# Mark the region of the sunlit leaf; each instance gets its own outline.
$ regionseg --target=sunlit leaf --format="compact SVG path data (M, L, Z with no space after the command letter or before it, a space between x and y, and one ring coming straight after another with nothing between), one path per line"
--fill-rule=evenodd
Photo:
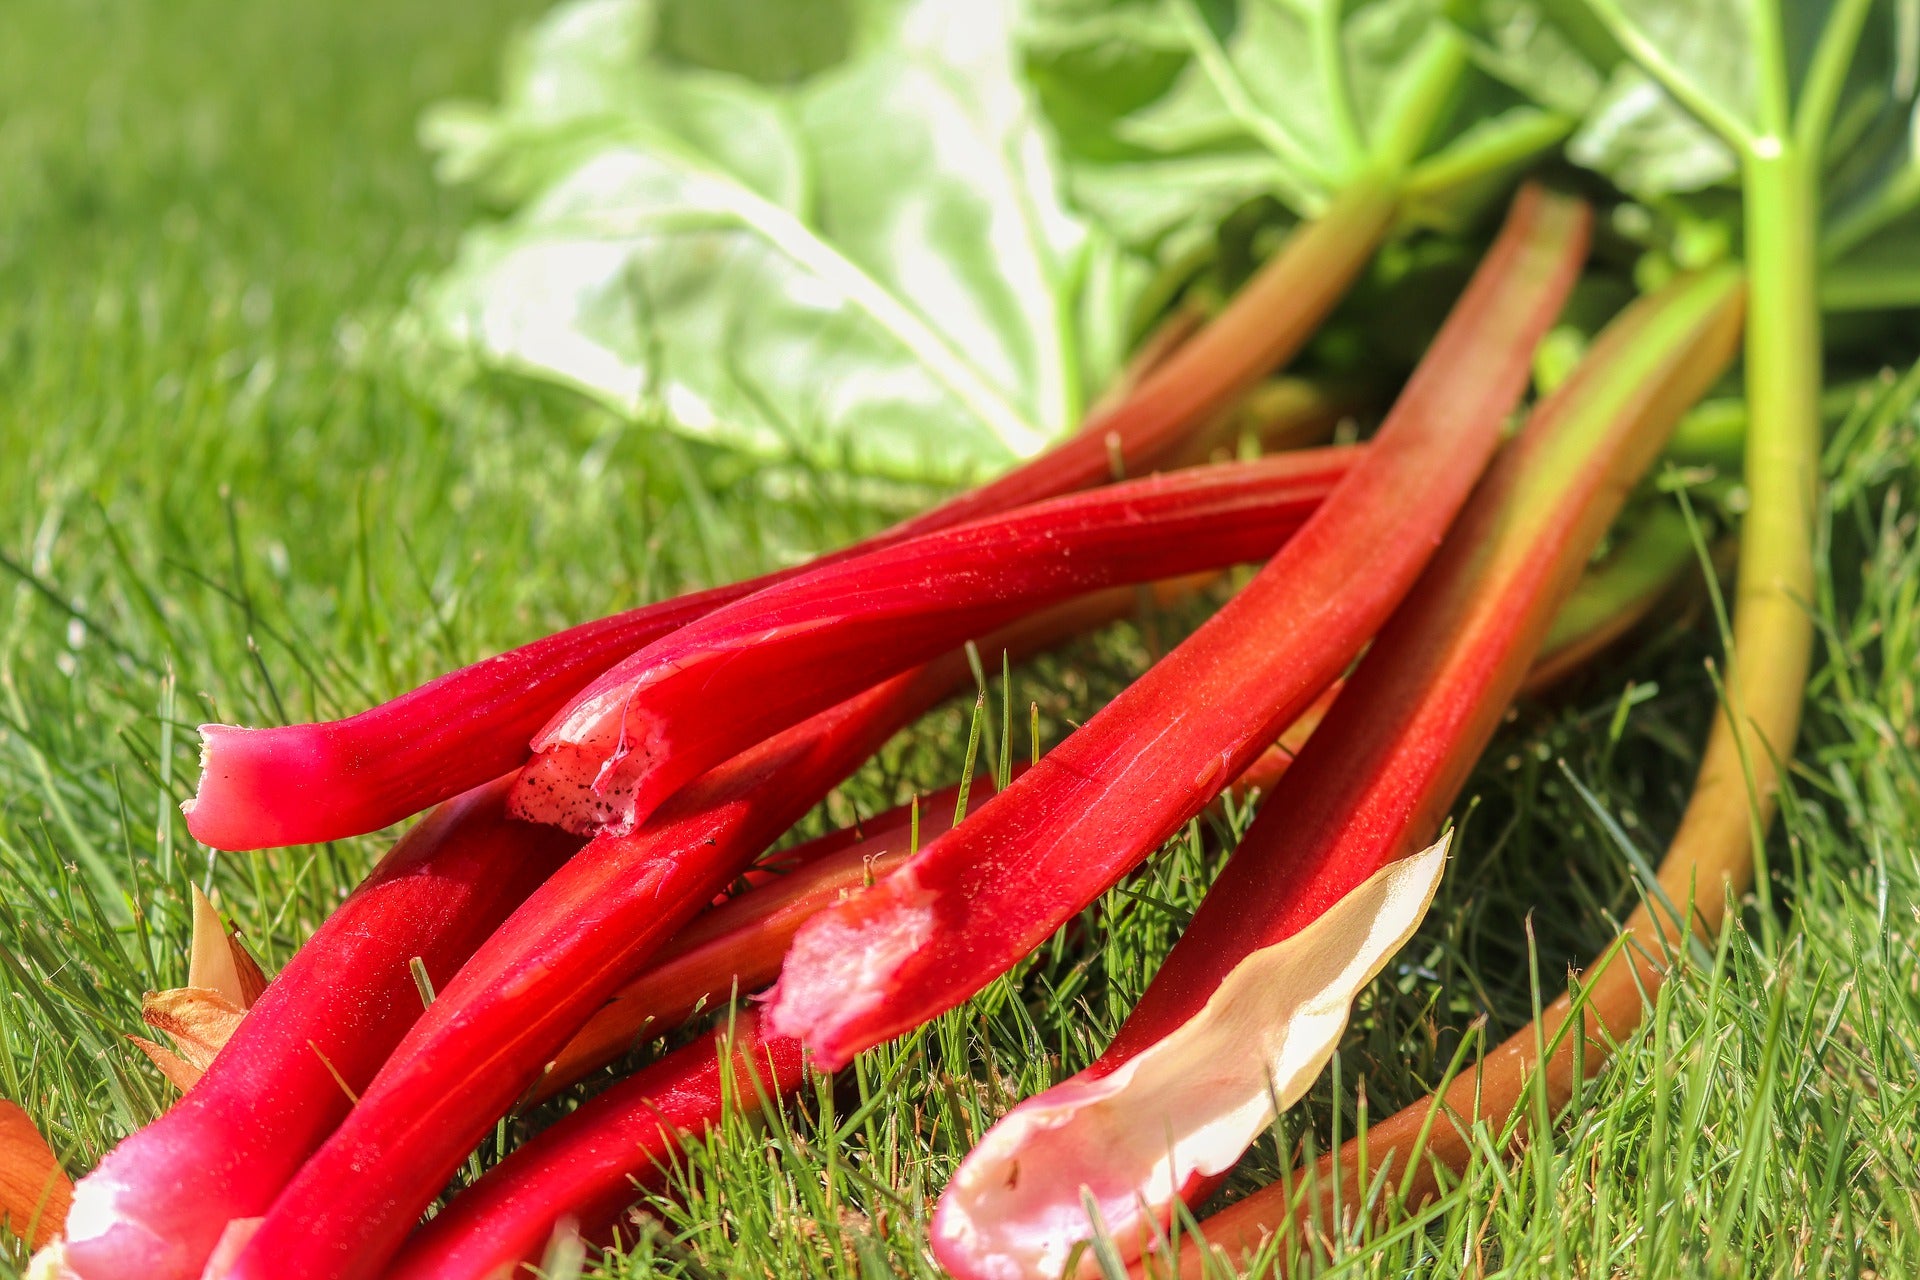
M435 331L484 360L573 385L636 417L755 454L910 478L974 478L1034 452L1078 420L1089 386L1107 375L1116 344L1090 327L1080 301L1103 247L1061 206L1049 151L1008 52L1010 3L958 6L929 2L880 6L849 59L791 84L774 85L689 64L660 49L657 10L645 0L582 0L554 11L519 49L499 108L443 107L426 126L447 178L475 182L520 207L507 222L470 233L457 264L431 291L425 308ZM1124 296L1103 301L1102 324L1125 316Z

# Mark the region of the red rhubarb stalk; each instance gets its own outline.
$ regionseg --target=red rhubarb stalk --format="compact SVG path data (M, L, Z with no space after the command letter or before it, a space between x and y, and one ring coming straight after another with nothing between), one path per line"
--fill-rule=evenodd
M394 700L342 720L260 729L203 725L202 777L197 795L184 806L192 836L218 849L243 850L331 840L380 829L522 764L532 736L609 665L721 606L801 571L796 568L662 602L569 629L440 677ZM964 493L869 540L823 558L826 563L1109 481L1117 461L1129 475L1147 472L1272 369L1289 361L1349 287L1391 225L1396 200L1386 183L1357 182L1316 220L1303 225L1222 312L1150 371L1121 403L1095 415L1080 433L995 481Z
M918 807L918 844L924 845L951 828L957 787L949 787L849 828L840 829L761 861L747 875L751 890L732 896L695 920L658 953L653 966L622 988L573 1038L549 1066L526 1101L541 1102L649 1040L667 1033L700 1009L738 993L758 990L774 981L793 937L806 920L896 870L914 849L912 808ZM1559 614L1522 686L1522 692L1544 686L1564 676L1585 655L1642 614L1644 591L1620 591L1608 565L1583 579ZM1333 704L1343 685L1338 681L1319 696L1232 784L1230 791L1240 799L1275 787ZM992 793L992 778L974 778L973 798L978 802Z
M1300 933L1369 878L1428 844L1518 690L1545 635L1632 485L1656 456L1679 416L1725 371L1739 342L1741 290L1737 272L1725 270L1681 281L1633 305L1605 331L1570 379L1543 404L1482 482L1428 571L1386 626L1325 720L1271 796L1187 930L1106 1053L1090 1069L1017 1107L974 1151L950 1185L936 1218L936 1255L962 1280L1057 1274L1088 1228L1080 1196L1090 1194L1117 1246L1136 1253L1165 1222L1176 1197L1200 1199L1290 1101L1257 1048L1262 1022L1247 1007L1261 995L1231 988L1232 976ZM1249 1050L1229 1065L1163 1059L1199 1049L1209 1038L1192 1033L1201 1021L1237 1027ZM1339 1027L1331 1026L1313 1070L1331 1053ZM1169 1079L1194 1083L1150 1092L1139 1085Z
M756 1016L743 1012L717 1034L705 1036L598 1095L527 1143L453 1200L452 1205L415 1232L386 1275L387 1280L459 1280L506 1275L520 1263L537 1263L558 1230L576 1230L591 1239L604 1235L643 1190L659 1186L687 1135L700 1135L729 1112L749 1114L797 1089L807 1076L799 1043L766 1036ZM722 1070L721 1045L732 1040L731 1072Z
M1046 604L1099 587L1166 578L1266 557L1300 525L1349 469L1357 450L1336 448L1283 454L1261 461L1191 468L1053 500L914 539L791 578L683 627L604 673L534 741L535 756L522 771L511 802L520 816L581 832L626 832L688 781L751 745L885 678Z
M529 1087L568 1038L682 926L740 874L765 847L892 734L970 673L958 654L892 679L762 744L695 782L631 835L601 837L589 843L527 899L444 988L381 1069L346 1120L287 1186L230 1272L252 1280L378 1275L412 1225L480 1137ZM1135 593L1121 589L1055 609L989 642L1022 653L1125 613Z
M871 830L866 839L816 858L699 916L657 954L651 967L627 984L582 1027L551 1062L527 1101L540 1102L634 1049L642 1039L666 1034L702 1007L766 987L777 974L793 936L805 920L896 869L911 852L915 828L905 820ZM951 793L938 793L922 805L917 837L925 843L951 827L954 813Z
M560 832L510 820L505 815L506 778L445 803L408 832L267 987L198 1083L165 1115L119 1144L77 1188L67 1222L66 1269L89 1280L197 1280L227 1222L263 1214L294 1172L348 1113L353 1093L364 1089L423 1008L409 964L418 957L435 983L447 983L487 935L582 843Z
M859 898L810 920L796 938L768 1014L775 1033L800 1037L829 1068L962 1002L1015 964L1197 813L1335 679L1412 585L1498 443L1501 426L1525 387L1531 350L1559 310L1584 257L1590 215L1584 203L1529 187L1518 197L1501 234L1364 457L1281 552L1219 613L967 823L929 845L915 861Z

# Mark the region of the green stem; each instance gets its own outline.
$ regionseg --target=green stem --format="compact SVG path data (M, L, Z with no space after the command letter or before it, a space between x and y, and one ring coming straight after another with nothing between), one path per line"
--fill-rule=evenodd
M1795 146L1816 161L1824 157L1828 133L1873 0L1841 0L1824 26L1804 81L1792 127Z
M1562 142L1572 131L1576 122L1567 117L1549 112L1510 113L1411 166L1402 185L1403 197L1410 207L1435 202L1467 186L1491 178L1501 178Z
M1790 133L1792 112L1784 33L1780 8L1782 0L1749 0L1755 84L1755 109L1759 134L1754 145L1762 145L1771 140L1782 140Z
M1372 147L1375 162L1397 179L1422 151L1447 102L1470 63L1466 43L1450 30L1439 26L1431 31L1416 59L1403 75L1396 77L1396 91L1380 113L1378 131Z
M1347 74L1342 26L1345 6L1337 2L1313 6L1311 21L1316 61L1320 69L1327 105L1337 137L1342 148L1345 165L1351 167L1362 162L1366 154L1366 144Z
M1749 295L1745 378L1751 416L1744 455L1748 503L1742 522L1731 639L1727 652L1722 713L1712 727L1692 796L1660 869L1660 890L1673 903L1692 903L1694 928L1710 936L1724 917L1727 895L1753 884L1755 863L1764 864L1764 837L1776 807L1781 774L1795 747L1812 650L1813 526L1819 456L1822 361L1817 261L1818 199L1817 160L1794 145L1752 148L1745 157L1744 208ZM1653 955L1675 941L1668 923L1642 908L1628 925ZM1763 875L1757 887L1763 911L1770 903ZM1626 972L1600 982L1631 980Z

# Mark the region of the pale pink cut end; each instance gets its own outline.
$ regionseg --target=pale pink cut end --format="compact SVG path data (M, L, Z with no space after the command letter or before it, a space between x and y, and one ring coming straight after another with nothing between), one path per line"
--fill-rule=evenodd
M773 989L763 1017L770 1034L801 1040L820 1066L830 1071L844 1068L860 1050L888 1036L874 1026L887 1009L896 976L934 931L932 896L909 881L911 865L849 903L818 914L801 927L788 952L779 981ZM875 910L886 899L888 911Z
M1228 1170L1282 1110L1303 1095L1334 1052L1354 999L1411 936L1427 910L1445 865L1446 838L1427 850L1380 870L1294 936L1250 954L1233 969L1200 1012L1106 1075L1085 1072L1015 1107L970 1153L941 1197L932 1226L934 1256L959 1280L1047 1280L1061 1276L1077 1245L1091 1236L1088 1201L1125 1259L1138 1256L1163 1232L1177 1201L1192 1187ZM1078 1277L1099 1274L1090 1253L1082 1252Z
M341 807L333 754L324 738L325 726L301 725L265 729L216 724L201 725L201 775L195 797L181 804L191 836L202 843L221 850L240 851L281 847L334 837L313 834L328 827Z
M654 743L632 737L625 710L631 690L613 690L601 693L559 717L533 740L534 755L523 767L510 796L509 811L514 817L555 826L581 836L628 834L648 815L657 799L644 788L647 767L657 748Z
M605 753L594 748L566 742L548 747L522 767L508 799L508 812L515 818L557 827L580 836L629 834L636 824L633 786L616 778L604 793L594 786L605 762Z
M191 1276L199 1272L191 1241L183 1241L167 1222L151 1222L128 1213L122 1206L122 1183L116 1176L111 1152L99 1169L76 1184L65 1227L65 1238L57 1252L51 1251L41 1274L69 1280L114 1280L127 1276Z

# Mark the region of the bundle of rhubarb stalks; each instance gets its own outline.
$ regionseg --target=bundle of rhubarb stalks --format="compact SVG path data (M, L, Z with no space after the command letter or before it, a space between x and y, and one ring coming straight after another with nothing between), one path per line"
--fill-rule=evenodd
M652 604L533 641L340 721L261 728L208 725L189 830L213 849L243 851L343 839L423 815L270 982L203 904L189 988L149 997L150 1053L185 1092L169 1112L128 1138L46 1213L44 1274L107 1278L492 1277L541 1260L557 1237L611 1238L637 1201L667 1185L681 1146L736 1113L777 1107L870 1049L925 1026L1017 967L1226 794L1258 809L1198 911L1107 1050L1079 1074L1008 1109L957 1170L928 1221L933 1254L954 1276L1000 1280L1113 1270L1198 1274L1210 1248L1240 1260L1289 1218L1359 1194L1382 1168L1416 1201L1467 1160L1470 1126L1542 1095L1557 1106L1634 1026L1685 923L1644 911L1541 1021L1286 1186L1246 1196L1182 1234L1248 1147L1310 1086L1336 1049L1354 999L1417 929L1447 868L1450 810L1515 697L1577 667L1633 626L1678 578L1700 578L1692 539L1650 573L1614 523L1697 403L1745 358L1745 477L1723 707L1659 882L1681 919L1711 930L1744 884L1795 737L1810 645L1811 535L1822 366L1815 264L1822 148L1869 5L1840 6L1793 95L1779 48L1764 44L1752 120L1690 97L1657 47L1611 5L1593 6L1616 40L1739 159L1741 245L1652 278L1549 379L1542 349L1585 271L1596 214L1565 171L1543 185L1487 166L1506 212L1411 374L1357 443L1326 444L1346 405L1304 394L1264 418L1247 407L1305 347L1430 190L1413 164L1437 108L1408 91L1425 124L1384 138L1218 307L1173 306L1081 429L1006 473L857 544L774 574ZM937 703L973 687L978 658L1012 663L1168 599L1222 603L1096 714L1016 769L958 785L803 844L785 838L832 790ZM591 1078L603 1086L443 1203L448 1183L503 1120ZM1460 77L1465 44L1449 35L1410 82ZM1520 169L1568 131L1551 123L1503 152ZM672 1032L679 1046L608 1085L608 1069Z

